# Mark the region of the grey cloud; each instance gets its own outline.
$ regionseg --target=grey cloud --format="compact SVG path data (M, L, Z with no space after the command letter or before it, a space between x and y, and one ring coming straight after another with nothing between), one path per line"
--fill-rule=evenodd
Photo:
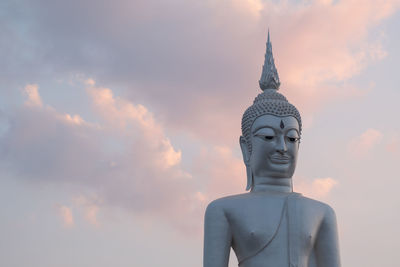
M156 144L149 143L145 133L133 121L130 126L130 131L136 134L115 132L104 120L102 125L92 125L87 123L77 124L72 123L54 109L49 107L23 106L8 117L8 127L4 134L0 136L0 168L30 183L39 183L75 186L80 192L91 192L97 195L105 205L118 206L135 213L159 217L173 222L182 229L199 226L200 219L196 224L186 223L182 217L188 214L200 218L199 210L193 211L190 206L196 204L195 189L192 181L186 177L179 164L163 168L159 163L164 153L168 148L163 143L159 143L160 133L155 133Z
M218 7L207 1L92 1L22 1L6 6L6 13L15 15L3 15L9 39L3 52L14 46L15 53L3 63L2 68L7 68L14 78L7 77L15 86L16 80L23 79L27 82L38 82L43 79L64 77L72 73L81 73L93 77L104 85L126 87L126 96L138 103L142 103L149 107L173 128L190 131L195 135L218 140L224 143L233 142L220 137L219 130L219 118L224 118L229 131L235 130L239 133L240 125L238 119L245 108L241 96L250 96L244 103L250 102L257 91L257 77L261 68L266 26L260 25L254 28L254 23L245 20L250 19L234 9L230 1L221 1ZM250 49L254 51L254 43L259 43L260 58L254 58L254 54L243 52ZM207 122L216 131L204 130L202 125ZM250 83L256 88L248 88ZM256 60L257 64L248 64ZM249 66L253 66L249 72Z
M296 99L302 109L312 111L334 98L346 97L347 90L342 88L342 83L360 72L371 59L367 58L360 60L358 55L366 52L372 41L368 40L368 30L390 15L391 11L375 14L377 3L369 2L358 16L354 17L351 12L342 14L340 10L355 9L358 2L345 2L322 5L265 2L259 17L244 10L251 2L242 2L226 0L217 1L173 0L130 1L126 0L112 1L21 1L4 2L0 18L0 30L4 38L0 41L2 61L0 65L3 80L2 91L20 87L26 83L39 83L43 80L64 79L72 74L83 74L94 78L105 86L122 88L124 95L136 103L142 103L155 113L172 130L185 131L208 142L229 145L236 144L237 138L227 138L221 135L222 131L234 132L234 136L240 135L240 116L259 91L257 83L263 61L267 26L271 26L273 44L277 63L285 92L291 98ZM345 16L350 16L358 23L347 25ZM394 12L397 6L392 3ZM330 30L334 24L335 32Z

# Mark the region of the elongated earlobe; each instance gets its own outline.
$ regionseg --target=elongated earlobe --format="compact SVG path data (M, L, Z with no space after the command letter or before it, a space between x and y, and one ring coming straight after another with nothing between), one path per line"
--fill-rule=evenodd
M254 179L253 174L251 168L248 164L246 164L246 168L247 182L246 191L250 190L250 192L253 188L254 184Z
M246 140L243 136L240 136L240 140L239 141L241 149L244 162L246 165L249 162L250 158L250 154Z
M242 135L239 140L241 149L242 150L243 160L246 166L246 170L247 182L246 190L250 190L253 188L254 182L253 174L250 165L250 154L246 140Z

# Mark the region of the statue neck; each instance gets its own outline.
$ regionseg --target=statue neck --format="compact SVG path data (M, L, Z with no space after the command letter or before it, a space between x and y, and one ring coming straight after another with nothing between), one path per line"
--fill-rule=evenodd
M289 193L293 192L292 187L292 178L281 178L263 177L259 177L255 176L254 179L254 186L252 190L252 192L274 192Z

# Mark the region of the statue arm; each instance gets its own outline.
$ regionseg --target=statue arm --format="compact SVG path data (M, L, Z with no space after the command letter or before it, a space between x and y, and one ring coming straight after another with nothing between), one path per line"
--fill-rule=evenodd
M320 227L317 238L315 250L316 254L317 266L320 267L341 267L338 241L337 226L335 212L329 205Z
M227 267L229 262L229 257L232 237L229 223L226 217L225 212L223 208L215 202L209 204L206 210L205 216L204 237L204 248L203 267Z

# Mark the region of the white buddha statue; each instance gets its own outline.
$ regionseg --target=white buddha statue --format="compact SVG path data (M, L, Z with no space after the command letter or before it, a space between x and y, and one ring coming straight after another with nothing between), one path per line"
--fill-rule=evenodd
M308 198L292 191L292 178L296 164L302 127L300 113L283 95L277 92L280 84L278 74L275 67L270 40L268 33L267 50L260 85L263 92L258 95L251 106L245 112L242 119L242 135L239 140L247 173L247 189L251 192L226 197L215 200L208 205L205 216L204 251L204 267L228 267L230 248L232 247L238 259L239 267L339 267L340 263L336 221L335 214L332 208L326 204Z

